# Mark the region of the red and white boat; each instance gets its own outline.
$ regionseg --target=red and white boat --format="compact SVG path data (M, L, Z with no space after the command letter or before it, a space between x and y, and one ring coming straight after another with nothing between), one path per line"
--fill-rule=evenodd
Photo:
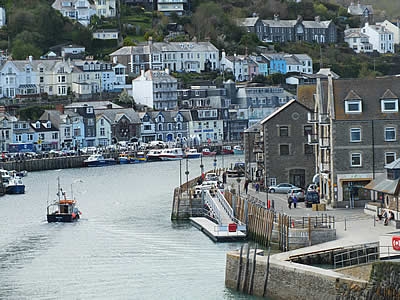
M214 151L210 151L210 149L208 148L203 148L202 153L203 156L215 156L216 154L216 152Z
M180 148L166 148L168 149L163 149L160 154L159 157L161 160L178 160L183 159L184 155L184 153L182 149Z

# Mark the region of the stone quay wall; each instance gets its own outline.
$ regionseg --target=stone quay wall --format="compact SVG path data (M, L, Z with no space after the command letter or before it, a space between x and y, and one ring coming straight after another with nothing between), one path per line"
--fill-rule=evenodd
M35 171L50 170L55 169L76 168L83 167L83 162L89 155L83 155L81 156L72 156L60 157L37 159L31 159L15 160L11 161L1 162L1 168L8 170L15 170L20 171L25 170L29 172Z
M263 296L278 300L324 299L329 300L400 300L400 263L396 262L379 261L369 264L364 264L341 269L331 270L280 260L280 254L272 255L268 265L268 258L258 253L254 259L254 250L250 250L249 255L243 250L241 266L239 251L232 251L227 253L226 262L225 285L230 288L237 290L243 293L263 297Z

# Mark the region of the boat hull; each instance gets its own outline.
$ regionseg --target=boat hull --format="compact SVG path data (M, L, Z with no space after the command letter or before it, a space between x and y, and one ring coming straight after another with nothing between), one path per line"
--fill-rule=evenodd
M240 155L244 154L244 150L234 150L234 154L236 155Z
M188 154L187 153L186 158L190 159L194 159L199 158L201 157L201 153L197 153L195 154Z
M59 214L53 213L55 214L47 214L47 219L48 223L58 222L69 223L77 221L79 219L79 215L75 216L75 217L71 214Z
M12 186L7 186L6 189L6 194L24 194L25 192L25 185L14 185Z

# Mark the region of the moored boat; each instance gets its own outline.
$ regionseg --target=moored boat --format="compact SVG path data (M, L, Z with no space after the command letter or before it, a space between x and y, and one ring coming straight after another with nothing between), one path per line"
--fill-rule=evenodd
M200 158L202 154L197 151L197 149L193 148L186 150L185 153L185 157L189 159L191 159Z
M101 154L96 153L91 155L83 162L84 166L90 167L95 166L102 166L114 164L117 162L114 159L110 158L103 158L105 157Z
M214 151L210 151L210 149L208 148L203 148L202 153L203 156L215 156L216 154L216 152Z
M240 145L237 145L233 147L233 150L234 154L238 155L243 154L244 154L244 150L243 149Z
M153 149L149 151L146 156L147 161L161 161L160 154L161 156L162 150L160 149Z
M74 199L68 199L65 192L61 187L59 177L58 180L58 186L57 199L52 203L47 205L47 220L49 223L56 222L68 222L68 223L76 221L80 218L81 213L76 205L77 205L77 201Z
M120 164L126 164L133 163L133 157L132 157L126 153L121 153L118 158L119 165Z
M183 158L184 154L182 149L180 148L165 148L167 149L163 149L159 157L160 157L161 160L179 160Z
M8 183L5 183L5 186L6 194L24 194L25 192L25 186L23 182L21 177L14 175L9 178Z
M133 162L136 163L140 163L145 162L147 161L145 152L141 151L139 153L138 151L133 159Z
M234 152L231 146L223 146L222 149L221 154L226 155L230 154L234 154Z

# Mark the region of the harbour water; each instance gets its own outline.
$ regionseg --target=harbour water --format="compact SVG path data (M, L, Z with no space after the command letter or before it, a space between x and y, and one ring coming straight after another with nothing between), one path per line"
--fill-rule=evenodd
M200 159L160 162L92 168L70 169L36 172L30 173L24 180L27 192L23 195L7 195L0 198L0 299L255 299L225 288L224 284L226 252L240 247L240 243L214 243L204 234L187 223L173 223L170 219L173 189L186 179L186 167L190 178L200 175ZM56 198L57 176L68 195L72 190L82 212L79 222L71 224L48 224L46 220L46 204ZM214 169L214 157L202 159L206 170ZM242 157L224 156L224 166L228 166ZM219 155L216 167L222 167L222 159Z

